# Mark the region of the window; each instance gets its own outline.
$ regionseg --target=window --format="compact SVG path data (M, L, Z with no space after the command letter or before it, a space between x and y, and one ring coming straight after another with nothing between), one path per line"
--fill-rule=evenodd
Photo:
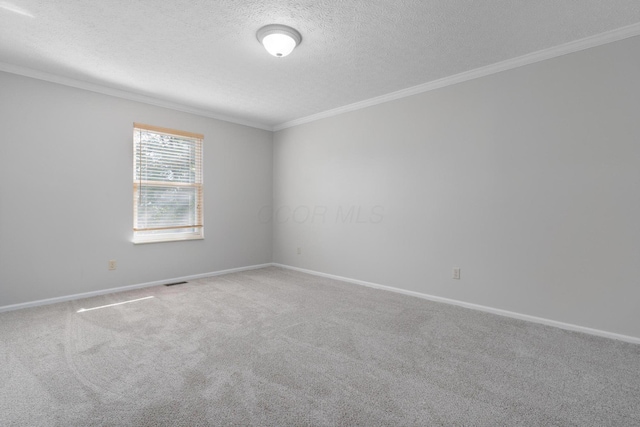
M203 135L187 132L134 123L134 177L133 182L134 204L134 243L140 243L181 240L200 239L204 238L203 212L202 161Z

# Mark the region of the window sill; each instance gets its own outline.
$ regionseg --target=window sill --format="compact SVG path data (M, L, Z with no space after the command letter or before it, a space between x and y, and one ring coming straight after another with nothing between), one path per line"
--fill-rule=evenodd
M131 242L135 245L157 243L162 243L177 242L195 240L204 240L203 236L197 235L199 236L188 236L170 237L164 236L160 237L160 236L152 238L134 238Z

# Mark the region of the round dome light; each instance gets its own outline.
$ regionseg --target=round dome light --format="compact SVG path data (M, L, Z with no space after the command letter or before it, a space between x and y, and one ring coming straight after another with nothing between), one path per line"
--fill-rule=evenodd
M271 55L278 57L283 57L289 55L302 40L300 33L291 27L276 24L272 24L260 28L257 33L257 38Z

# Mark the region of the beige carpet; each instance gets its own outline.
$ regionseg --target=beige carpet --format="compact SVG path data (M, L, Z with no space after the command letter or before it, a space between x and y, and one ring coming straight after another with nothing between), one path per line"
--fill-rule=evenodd
M0 314L0 426L307 426L456 426L640 426L640 346L576 333L276 268L264 269L203 279L172 287L162 286ZM78 313L79 310L147 297L151 298Z

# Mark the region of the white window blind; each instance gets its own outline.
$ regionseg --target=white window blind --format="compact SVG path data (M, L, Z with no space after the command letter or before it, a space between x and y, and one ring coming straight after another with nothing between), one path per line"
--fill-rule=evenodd
M133 182L134 204L134 243L196 239L202 239L204 235L203 213L202 156L203 135L142 124L134 123L134 177Z

